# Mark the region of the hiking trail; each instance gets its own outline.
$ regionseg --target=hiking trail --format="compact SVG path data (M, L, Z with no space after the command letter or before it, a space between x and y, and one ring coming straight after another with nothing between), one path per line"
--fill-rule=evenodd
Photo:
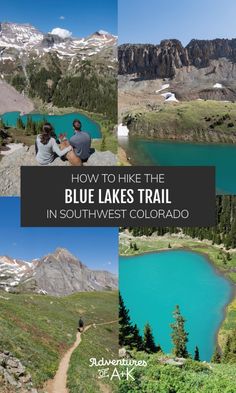
M57 371L53 379L46 382L45 389L45 393L69 393L69 391L66 385L67 385L67 373L69 366L71 356L74 350L78 347L81 342L81 337L82 335L79 331L76 336L76 339L74 343L65 354L61 360ZM96 323L86 326L83 332L84 333L89 329L92 327L97 328L95 327L105 325L109 324L112 324L119 321L115 320L113 321L100 323L96 325Z

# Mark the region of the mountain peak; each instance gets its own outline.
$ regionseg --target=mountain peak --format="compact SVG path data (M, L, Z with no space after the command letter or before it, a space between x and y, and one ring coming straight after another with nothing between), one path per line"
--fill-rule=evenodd
M40 259L34 260L29 263L5 256L0 257L0 289L7 291L17 291L23 288L26 291L31 291L44 294L48 294L58 296L64 296L75 292L86 291L113 290L117 288L117 277L111 273L106 271L98 271L89 269L79 261L79 259L69 252L66 248L58 247L55 251Z
M108 32L104 30L101 29L96 32L96 33L100 35L110 35L108 36L112 35Z
M64 256L69 256L75 258L77 258L74 255L65 248L62 247L58 247L53 254L59 256L59 255Z
M19 57L25 56L30 59L31 53L42 55L53 52L57 54L58 59L67 61L77 56L78 56L83 60L87 57L96 54L105 48L115 45L115 38L109 33L103 30L100 30L88 37L80 38L73 37L71 31L57 27L48 33L43 33L33 26L29 24L24 24L8 22L0 22L0 47L4 47L4 52L1 58L3 63L11 61L14 62Z

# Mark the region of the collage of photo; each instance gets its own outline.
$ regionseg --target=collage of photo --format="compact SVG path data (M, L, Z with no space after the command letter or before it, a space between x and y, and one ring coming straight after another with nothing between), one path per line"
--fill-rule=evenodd
M169 2L158 0L80 0L43 0L33 3L28 0L2 0L0 11L0 393L236 393L236 33L235 22L236 4L234 0L208 0ZM161 227L157 226L125 227L22 227L20 222L21 210L21 167L38 167L88 167L183 167L209 166L215 168L215 205L216 225L212 227ZM41 190L43 199L49 194L46 185Z

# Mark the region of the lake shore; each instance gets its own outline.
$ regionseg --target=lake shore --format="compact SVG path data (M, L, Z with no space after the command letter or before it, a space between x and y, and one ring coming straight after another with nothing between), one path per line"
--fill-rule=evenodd
M150 253L157 253L167 251L183 250L190 251L202 254L207 260L210 265L215 269L216 273L226 278L229 282L231 286L231 296L227 304L222 311L222 318L215 336L215 343L220 350L225 341L229 329L225 327L225 323L235 311L234 303L236 303L236 275L232 268L227 269L220 265L217 256L221 250L226 251L222 246L215 245L213 246L210 241L206 240L201 241L196 239L191 238L182 234L178 235L151 236L149 237L145 236L137 237L133 236L129 233L120 232L120 256L124 257L141 256ZM226 250L232 254L232 265L236 266L236 249ZM130 248L130 242L136 243L137 249L135 252L133 248ZM236 320L234 324L236 327Z

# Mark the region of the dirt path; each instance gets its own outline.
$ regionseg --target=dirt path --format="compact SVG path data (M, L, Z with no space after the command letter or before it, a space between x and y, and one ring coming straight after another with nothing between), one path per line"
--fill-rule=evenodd
M53 379L48 381L45 386L45 393L69 393L69 392L66 386L67 384L67 373L69 366L70 359L73 352L79 345L81 342L81 334L82 333L78 332L76 338L76 340L73 345L66 353L63 357L60 362L59 367ZM115 320L114 321L106 322L101 323L97 324L88 325L84 330L84 334L89 328L103 325L112 324L119 321Z

